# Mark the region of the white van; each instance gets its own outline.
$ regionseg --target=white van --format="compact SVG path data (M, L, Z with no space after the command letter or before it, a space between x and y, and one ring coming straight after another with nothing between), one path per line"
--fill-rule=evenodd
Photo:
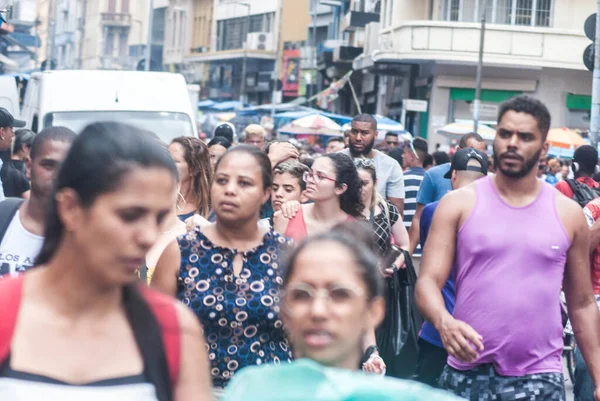
M13 76L5 75L0 77L0 106L8 110L12 115L15 119L20 119L19 92L16 80Z
M183 75L159 72L92 70L58 70L32 74L27 88L22 111L22 119L27 121L27 127L36 132L51 126L65 126L78 133L91 123L115 121L130 124L154 133L167 143L178 136L197 136L197 128L185 80Z

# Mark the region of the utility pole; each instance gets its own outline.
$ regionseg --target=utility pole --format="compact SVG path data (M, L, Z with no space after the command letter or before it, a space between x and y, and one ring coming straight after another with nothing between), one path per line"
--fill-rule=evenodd
M473 131L478 132L479 121L480 119L481 99L482 79L483 60L485 40L486 18L486 5L484 1L483 8L483 15L481 20L480 39L479 57L477 69L476 86L476 90L474 104L474 109L473 113L474 117L474 124Z
M245 103L246 81L247 69L247 62L248 54L247 56L248 46L248 37L250 25L251 5L246 3L236 3L247 7L247 14L245 22L245 27L243 39L243 43L244 51L242 65L242 71L239 101L243 104ZM278 61L276 59L276 64Z
M148 28L147 46L146 50L145 65L145 71L150 71L152 48L153 21L154 0L149 0Z
M79 22L80 26L78 27L80 32L79 45L78 54L79 52L79 69L83 69L83 56L85 36L85 28L87 8L87 0L82 0L82 14L81 19Z
M55 35L55 15L53 5L53 0L48 0L48 16L47 39L47 48L46 67L48 70L52 70L52 61L54 57Z
M590 130L590 139L592 146L597 147L600 128L600 0L597 1L596 26L594 49L595 49L594 60L593 80L592 99Z
M279 64L281 57L281 35L283 15L283 6L284 0L278 0L278 9L277 14L279 19L278 24L277 30L276 51L276 55L274 71L274 82L272 95L272 99L271 118L273 122L276 110L276 99L277 85L279 77Z
M312 6L312 31L313 33L312 38L310 68L311 66L311 80L310 85L307 85L307 99L311 98L313 94L312 91L313 85L317 84L316 83L316 70L317 48L317 19L318 15L317 12L318 4L318 0L311 0ZM310 106L310 102L308 105Z

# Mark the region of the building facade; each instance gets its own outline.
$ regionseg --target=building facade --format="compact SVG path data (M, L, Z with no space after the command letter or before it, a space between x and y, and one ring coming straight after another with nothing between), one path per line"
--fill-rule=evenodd
M435 0L428 2L417 0L381 0L379 4L381 14L379 22L367 24L364 51L353 63L355 69L375 76L369 89L373 89L376 112L398 118L402 115L404 99L428 100L427 112L406 112L407 129L417 135L429 138L430 144L443 143L447 140L436 135L435 131L447 123L472 120L476 72L479 50L480 21L485 4L486 30L484 49L481 119L483 123L495 126L499 103L515 95L528 94L539 98L547 104L553 116L553 127L588 129L591 99L592 73L587 70L582 61L584 49L591 43L584 34L583 25L586 18L595 11L595 2L590 0ZM370 95L363 93L363 100Z
M37 57L40 64L45 60L53 60L52 68L65 69L75 68L92 69L136 69L144 58L147 41L147 32L149 12L149 0L37 0L37 29L41 42ZM160 29L160 11L154 15L155 25ZM159 7L161 1L157 1Z

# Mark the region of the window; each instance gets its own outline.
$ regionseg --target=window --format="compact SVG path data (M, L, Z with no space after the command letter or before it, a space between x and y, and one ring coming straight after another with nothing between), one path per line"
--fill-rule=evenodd
M248 29L248 33L261 32L273 32L274 12L265 14L253 15L249 17L241 17L218 21L217 24L217 51L223 50L242 49L245 38L246 29ZM246 24L250 25L247 28Z
M490 23L529 26L536 26L547 27L551 26L552 9L553 5L552 0L445 0L443 14L443 19L449 21L472 22L480 21L485 6L486 14L486 21Z

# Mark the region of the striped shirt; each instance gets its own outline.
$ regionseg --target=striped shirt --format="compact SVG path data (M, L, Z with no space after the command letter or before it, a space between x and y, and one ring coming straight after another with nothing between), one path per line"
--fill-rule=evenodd
M417 204L417 195L426 171L423 167L412 167L404 172L404 186L405 190L404 209L404 225L408 231L410 227L415 213ZM420 257L421 253L420 244L415 251L414 256Z

